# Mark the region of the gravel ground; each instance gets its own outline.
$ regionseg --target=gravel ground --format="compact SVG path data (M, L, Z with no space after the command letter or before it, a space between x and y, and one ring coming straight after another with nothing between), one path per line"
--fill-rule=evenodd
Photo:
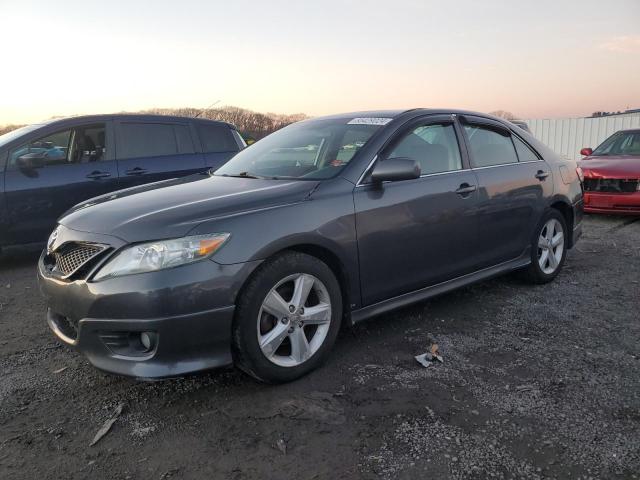
M295 478L299 479L350 478L412 479L417 478L640 478L640 219L587 217L583 239L569 255L564 271L551 285L531 287L514 276L497 278L382 317L343 332L327 365L300 381L275 388L258 384L235 370L223 370L170 381L145 383L107 375L94 370L83 357L56 343L43 320L44 305L38 294L34 270L37 251L9 250L0 260L0 460L0 478L71 479L75 478L144 479L189 478ZM427 350L431 336L438 342L445 363L423 368L412 357ZM121 404L124 408L107 435L91 447L95 434Z

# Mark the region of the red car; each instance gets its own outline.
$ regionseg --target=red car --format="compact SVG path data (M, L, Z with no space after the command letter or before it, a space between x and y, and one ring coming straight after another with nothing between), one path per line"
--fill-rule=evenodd
M578 163L584 174L584 211L595 213L620 214L640 215L640 129L617 131L594 150L590 148L583 148L580 153L585 157Z

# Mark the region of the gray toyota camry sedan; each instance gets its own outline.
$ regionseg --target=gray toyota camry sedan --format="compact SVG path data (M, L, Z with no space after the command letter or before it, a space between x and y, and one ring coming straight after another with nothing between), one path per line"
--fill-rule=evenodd
M119 191L81 203L62 216L39 261L40 289L48 301L47 322L58 339L83 353L100 370L142 378L172 377L232 363L259 380L273 383L291 381L316 368L327 358L342 324L355 322L500 274L520 270L533 284L553 281L581 232L582 208L581 172L574 162L561 159L521 128L495 117L464 111L415 109L406 111L363 112L312 119L288 126L245 149L216 171Z

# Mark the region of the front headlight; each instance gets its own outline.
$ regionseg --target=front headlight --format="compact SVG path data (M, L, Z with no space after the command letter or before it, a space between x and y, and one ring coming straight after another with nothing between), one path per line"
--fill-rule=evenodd
M214 233L216 234L200 235L133 245L124 249L102 267L94 278L95 280L132 274L154 271L191 263L209 257L222 247L229 237L230 233Z

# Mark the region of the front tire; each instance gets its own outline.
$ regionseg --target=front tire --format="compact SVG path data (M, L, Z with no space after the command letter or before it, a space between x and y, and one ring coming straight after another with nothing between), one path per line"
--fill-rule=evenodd
M564 264L568 247L568 234L566 221L563 215L557 210L553 209L549 209L545 213L535 230L532 240L531 247L531 263L525 271L525 276L530 282L538 284L544 284L552 281L558 274Z
M322 364L327 358L339 331L342 314L342 296L338 281L329 267L317 258L300 252L285 252L265 261L252 277L239 295L233 328L232 349L235 365L258 380L268 383L280 383L292 381L308 373Z

